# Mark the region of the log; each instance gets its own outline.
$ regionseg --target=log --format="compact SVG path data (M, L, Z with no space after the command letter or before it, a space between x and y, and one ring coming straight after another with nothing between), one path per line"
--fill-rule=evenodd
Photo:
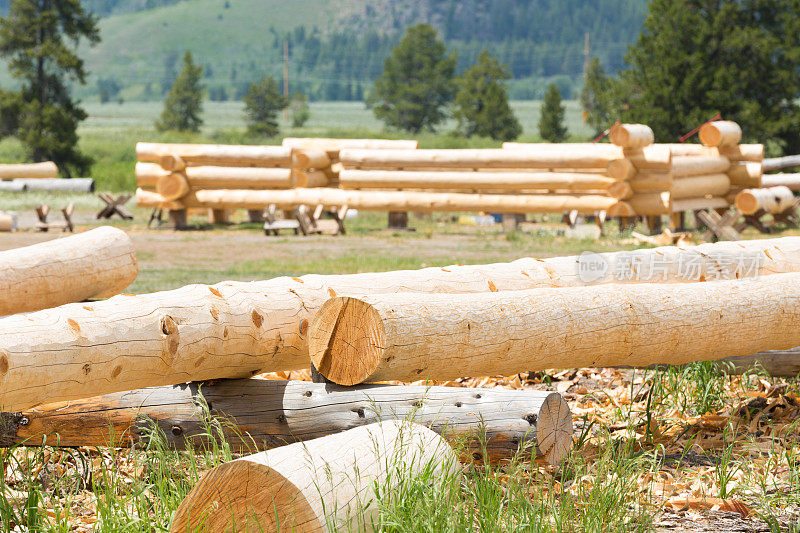
M721 146L718 148L719 154L726 157L732 162L750 161L753 162L761 162L764 157L764 144L740 144L733 146Z
M723 196L727 194L731 186L729 177L725 174L713 174L701 176L691 176L673 179L671 193L671 198L674 200L689 198L701 198L707 196Z
M179 174L187 180L191 188L257 189L262 188L292 188L292 170L287 168L236 167L198 166L196 167L188 167ZM159 179L170 174L156 164L138 162L135 171L138 186L155 187Z
M633 210L633 214L638 215L657 215L668 214L671 212L670 207L670 194L667 192L652 192L650 193L637 193L627 200L627 202Z
M626 181L615 181L607 188L607 192L609 196L622 200L631 198L634 193L632 187L630 183Z
M615 183L615 180L598 174L542 172L469 172L447 171L435 172L352 170L345 170L340 173L339 179L340 187L347 189L363 189L376 188L387 189L396 188L464 190L473 191L483 190L514 191L542 189L561 189L573 191L604 189Z
M91 298L106 298L119 293L134 281L139 272L132 242L125 232L115 228L106 226L67 237L55 239L25 247L0 252L0 315L8 315L53 307L72 302L78 302ZM6 357L0 357L0 371L5 370Z
M668 172L643 171L638 173L635 178L629 181L630 186L634 192L657 192L668 191L672 188L673 178L672 174Z
M796 378L800 373L800 348L795 348L788 350L780 350L760 352L746 356L728 357L719 360L719 362L726 371L731 374L741 374L749 370L756 369L762 369L769 373L772 377L791 377Z
M158 194L154 192L138 188L135 195L136 202L138 207L144 207L168 209L172 211L178 211L185 210L186 206L180 201L168 201Z
M654 140L654 135L651 128L642 124L617 124L611 128L609 135L609 140L615 145L625 148L633 148L631 149L641 148L653 144Z
M32 179L37 179L58 178L58 169L55 163L48 161L47 162L20 164L0 164L0 180L8 180L21 178Z
M542 162L536 168L556 168L560 170L573 167L570 163L576 151L582 153L581 158L576 160L583 163L579 166L575 164L575 168L608 169L609 166L615 167L627 167L626 158L639 170L660 170L669 171L671 167L671 157L670 150L663 145L652 145L639 149L623 149L617 146L607 144L587 143L554 144L546 143L520 143L506 142L502 144L504 150L525 151ZM546 165L547 161L556 164L552 165ZM622 175L628 173L623 168Z
M520 290L541 287L566 287L614 281L615 264L631 259L631 251L596 255L609 268L601 275L587 279L582 273L580 256L539 259L530 258L492 265L436 267L410 271L329 276L308 275L298 278L285 277L255 282L224 282L213 286L193 285L170 291L135 296L122 294L103 302L71 305L0 319L0 370L6 370L0 382L0 404L8 411L19 411L37 405L141 388L212 379L248 377L260 372L308 368L309 362L307 339L308 324L322 304L332 296L403 292L459 293ZM800 271L800 236L775 239L705 244L685 250L672 247L635 251L642 275L618 278L631 283L652 281L654 274L645 268L656 263L659 267L657 279L676 283L742 275L733 270L720 270L721 258L756 257L759 275ZM681 272L680 264L697 265L697 278ZM58 367L59 373L39 371Z
M629 159L625 158L626 159L616 159L608 163L606 168L608 176L618 180L631 180L636 176L637 170L633 163Z
M794 191L800 191L800 174L777 173L779 174L764 174L761 179L761 187L768 188L779 186L785 186Z
M788 168L800 167L800 155L791 155L782 157L765 159L763 159L763 171L773 171Z
M740 162L731 165L730 169L727 172L732 186L738 187L757 188L762 187L762 164L757 162Z
M731 168L731 163L726 157L720 156L674 156L672 160L673 165L672 172L676 178L680 177L702 175L725 173Z
M292 148L277 146L217 145L205 144L179 144L139 142L136 146L136 153L138 161L161 163L163 155L179 156L187 165L254 166L275 167L290 167L292 162Z
M94 192L95 188L94 180L90 178L75 178L69 179L51 178L46 178L24 179L20 178L13 181L14 183L18 183L24 186L26 191L30 192L34 191L51 192L88 193Z
M683 143L667 143L662 146L666 146L670 151L673 157L684 156L719 156L719 150L715 148L707 147L701 144Z
M18 227L18 218L17 214L13 213L8 213L0 211L0 232L12 232L17 231Z
M435 433L419 425L393 421L356 428L343 433L262 452L215 467L205 474L179 505L170 528L170 532L275 531L323 532L328 531L373 531L380 521L376 493L391 494L402 481L422 475L432 483L438 478L458 475L458 461L451 447Z
M180 172L173 172L161 177L156 184L156 193L160 195L167 201L172 201L181 199L189 193L191 188L185 175Z
M254 191L236 190L196 190L181 199L181 203L187 207L242 209L257 209L273 204L282 209L291 209L300 205L322 205L328 207L347 205L353 209L368 211L454 212L463 211L484 211L502 213L559 213L575 210L581 213L592 214L598 211L611 211L617 203L616 199L599 195L561 195L535 194L525 195L481 194L399 191L358 191L327 188L298 188L290 190L258 190ZM141 207L155 207L163 204L167 199L140 189L137 193L137 204Z
M670 149L663 145L651 145L640 149L623 149L623 156L631 161L635 167L639 170L671 171L672 165L672 155Z
M742 137L742 131L740 127L736 122L723 120L710 122L702 125L699 131L699 139L702 144L709 147L734 146L740 142Z
M295 186L307 188L324 187L328 186L330 182L328 177L324 172L316 170L317 171L309 171L295 170L294 172Z
M178 155L169 154L161 156L160 161L160 167L164 170L170 172L179 172L185 170L186 166L186 162ZM137 165L139 164L137 161Z
M450 379L462 375L511 374L525 370L595 366L674 364L717 359L727 355L745 355L768 349L787 349L800 344L800 298L800 274L795 273L743 280L729 280L691 284L629 284L460 295L402 294L333 298L324 304L309 325L309 350L314 367L327 379L342 385L389 380Z
M747 189L743 190L736 195L735 202L736 207L745 215L749 215L754 214L759 211L763 211L767 213L776 214L782 213L794 205L795 199L793 192L788 187L782 186L754 189Z
M317 149L306 149L302 150L298 150L293 153L293 168L301 170L314 169L322 169L330 166L331 160L327 153L323 150Z
M401 169L438 168L445 169L506 168L510 169L523 168L539 169L562 168L590 168L605 169L610 161L622 157L621 148L605 144L556 144L542 143L518 146L513 149L437 149L415 150L341 150L339 157L344 167L348 169L376 169L380 170Z
M371 150L380 149L407 150L413 150L418 148L418 141L414 140L370 139L349 139L327 138L284 138L282 142L282 146L297 149L320 149L325 151L330 155L337 157L340 150L349 149L367 149Z
M224 209L209 209L209 223L214 224L227 224L230 222L229 211Z
M0 191L5 192L26 192L27 188L26 184L15 180L9 181L0 181Z
M707 198L703 197L701 198L688 198L675 200L671 202L671 211L674 213L688 211L693 211L711 209L726 209L730 207L730 203L725 197L715 197Z
M430 428L455 444L468 444L470 455L479 460L484 460L481 442L485 444L487 459L493 463L512 458L521 450L551 464L560 464L571 444L572 421L568 405L558 393L545 391L425 386L372 385L353 388L299 381L281 381L254 378L149 388L42 406L13 415L7 413L0 429L0 446L49 444L64 447L145 446L152 421L161 430L168 446L177 450L206 448L210 444L205 421L208 415L225 419L222 428L226 442L237 452L268 449L321 437L384 420L410 420ZM20 416L28 419L25 425L13 424Z

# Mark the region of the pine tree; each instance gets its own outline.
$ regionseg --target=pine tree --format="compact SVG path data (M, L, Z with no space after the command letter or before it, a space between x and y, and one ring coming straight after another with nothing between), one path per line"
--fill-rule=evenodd
M581 94L581 102L586 123L595 131L595 136L604 131L613 121L611 117L609 98L610 81L606 75L599 58L594 57L591 61L587 71L583 88Z
M251 84L244 98L246 122L248 123L248 134L255 136L265 136L269 137L277 135L279 131L277 118L279 112L289 105L288 99L282 94L276 81L271 76Z
M568 133L564 122L565 110L563 106L560 91L554 83L550 83L541 108L541 114L538 126L541 138L549 142L559 143L565 141Z
M389 126L416 133L424 129L433 131L434 127L445 119L444 107L452 100L454 92L453 76L456 64L456 54L446 56L446 47L437 37L436 29L427 24L419 24L408 28L404 36L384 63L384 71L375 82L372 102L375 115Z
M292 96L291 101L289 105L292 123L293 127L301 127L310 119L310 113L307 96L297 90Z
M165 99L164 108L159 120L155 124L159 131L171 130L189 132L197 132L203 123L202 116L202 104L204 87L201 82L203 70L202 66L195 65L191 52L186 51L183 60L183 68L176 78Z
M505 141L516 139L521 134L522 128L509 105L506 89L502 82L511 77L509 70L485 50L478 56L478 62L464 72L458 81L458 91L455 97L455 107L454 116L458 122L458 129L468 137L475 135Z
M85 84L86 73L83 61L74 52L80 41L85 40L94 45L100 41L96 16L83 10L80 0L11 0L8 17L0 19L0 52L6 60L10 74L21 82L21 90L13 92L4 92L0 97L0 119L3 123L0 129L3 133L14 135L24 144L28 157L35 161L53 160L67 176L88 173L93 160L78 150L77 125L88 116L72 97L68 86L72 83Z
M736 121L741 125L746 138L765 143L773 139L784 152L797 153L800 149L800 79L797 68L800 57L800 17L800 0L651 0L641 36L625 58L630 68L622 72L620 79L611 89L616 113L621 120L646 123L653 129L658 141L675 142L676 138L719 113L723 118Z

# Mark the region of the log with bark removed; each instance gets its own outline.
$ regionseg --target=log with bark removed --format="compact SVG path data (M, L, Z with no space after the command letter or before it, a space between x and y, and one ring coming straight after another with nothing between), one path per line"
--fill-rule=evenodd
M458 462L451 447L435 433L419 425L394 421L368 425L339 434L259 453L218 466L207 472L179 505L170 528L170 532L288 531L311 532L342 531L372 531L378 520L376 489L381 494L391 493L400 482L423 474L433 484L440 477L458 474Z
M558 464L568 451L571 442L572 422L568 405L557 392L426 386L375 385L355 387L297 381L280 381L252 378L149 388L48 405L16 413L4 413L4 423L0 430L0 446L55 444L66 447L135 445L146 439L153 421L163 433L169 446L177 449L198 448L208 444L207 416L224 417L224 436L234 449L241 452L267 449L316 438L384 420L412 420L442 434L455 444L467 444L466 450L476 461L484 459L480 440L485 436L486 459L494 462L511 458L521 450L551 464Z
M137 161L161 163L164 156L176 156L187 165L253 166L276 167L290 167L292 162L292 148L277 146L217 145L203 144L152 143L140 142L136 146Z
M735 198L736 207L744 214L748 215L761 211L774 214L782 213L794 205L795 198L793 192L787 186L775 186L777 187L750 189L746 189L738 193Z
M742 275L727 262L749 254L759 274L800 271L800 236L777 239L706 244L684 250L674 247L591 255L608 269L586 279L581 256L539 259L530 258L490 265L434 267L420 270L328 276L283 277L260 282L224 282L213 286L199 285L144 295L119 295L105 302L74 304L0 320L0 403L6 411L17 411L41 404L140 388L212 379L247 377L260 372L309 368L307 336L309 322L325 301L334 296L405 292L471 293L551 287L581 286L585 282L605 283L617 280L637 283L662 280L677 283ZM615 277L616 265L636 259L636 276Z
M20 164L0 164L0 180L6 180L23 178L32 179L45 179L58 177L58 168L54 162L47 161L47 162Z
M731 146L735 146L741 141L742 135L741 127L737 123L732 121L719 120L703 124L700 129L698 135L702 144L709 147Z
M119 293L134 281L138 273L138 267L132 242L124 231L111 227L101 227L76 235L55 239L25 247L0 252L0 316L43 309L93 298L106 298ZM7 361L0 349L0 373L5 374Z
M781 350L800 345L800 274L794 273L748 279L716 281L693 284L628 284L461 295L401 294L334 298L325 303L309 326L309 350L314 367L328 380L344 385L387 380L448 379L463 375L511 374L525 370L569 367L674 364L748 354L765 350Z

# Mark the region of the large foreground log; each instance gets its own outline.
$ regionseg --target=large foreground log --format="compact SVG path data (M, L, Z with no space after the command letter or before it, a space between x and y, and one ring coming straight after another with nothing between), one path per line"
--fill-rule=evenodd
M188 165L256 166L273 167L290 167L292 163L292 151L290 147L273 146L186 144L152 143L140 142L136 144L136 153L138 161L160 163L163 156L177 156Z
M139 272L132 243L126 233L113 227L103 227L68 237L59 238L25 247L0 252L0 316L43 309L92 298L106 298L119 293L134 281ZM0 360L0 373L5 374L8 360L4 355Z
M466 295L373 295L360 298L339 297L329 300L314 317L309 328L309 350L314 366L329 380L344 385L386 380L449 379L462 375L511 374L525 370L593 366L676 364L746 354L769 349L787 349L800 344L800 274L793 273L745 280L729 280L690 284L636 284L536 290Z
M559 213L575 210L581 213L592 214L598 211L606 211L613 216L617 200L608 196L594 195L555 195L543 194L513 195L402 191L372 191L346 190L320 187L307 189L301 188L286 190L196 190L181 198L180 202L186 207L200 207L216 209L258 209L273 204L282 209L289 209L301 205L322 205L329 207L346 205L354 209L369 211L400 211L423 212L483 211L503 213ZM158 207L168 199L139 190L136 197L139 207Z
M237 531L289 531L310 532L343 531L373 531L378 522L376 491L387 497L401 483L423 474L429 482L435 483L438 477L457 475L458 462L451 447L435 433L419 425L400 422L384 422L350 430L344 433L287 446L249 456L218 466L207 472L181 503L175 514L170 529L173 533L196 532L211 533Z
M362 189L375 188L388 189L395 188L469 190L509 190L513 191L543 189L561 189L575 191L605 189L617 181L599 174L582 173L528 172L467 172L449 171L435 172L343 170L339 176L340 187L347 189Z
M776 186L778 187L751 189L746 189L738 193L735 198L735 205L742 213L748 215L753 214L761 210L768 213L776 214L784 212L794 204L795 198L793 192L788 187L782 186Z
M571 443L572 423L568 405L556 392L449 387L374 385L353 388L299 381L278 381L253 378L149 388L49 405L15 414L8 414L0 430L0 446L54 444L67 447L137 445L147 438L152 422L158 426L170 447L177 449L203 448L208 445L207 416L224 417L222 428L227 442L237 451L261 450L321 437L383 420L408 419L431 428L456 444L468 444L470 453L476 458L483 459L482 442L485 436L486 458L493 462L510 458L522 450L552 464L560 463ZM23 417L28 421L23 426L17 422Z
M324 303L332 296L406 292L469 293L575 286L619 280L634 283L661 281L679 283L710 279L740 277L754 271L762 275L800 271L800 236L775 239L706 244L684 250L674 247L592 255L589 261L576 256L540 260L531 258L490 265L434 267L420 270L329 276L309 275L297 278L284 277L260 282L224 282L213 286L197 285L145 295L120 295L103 302L71 305L0 319L0 405L7 411L19 411L36 405L147 387L213 379L248 377L259 372L308 368L308 323Z
M49 161L45 162L24 164L0 164L0 180L6 180L22 178L33 179L58 178L58 169L55 163Z

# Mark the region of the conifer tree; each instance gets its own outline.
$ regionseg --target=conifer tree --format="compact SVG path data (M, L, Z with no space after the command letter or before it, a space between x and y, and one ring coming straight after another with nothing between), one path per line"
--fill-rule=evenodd
M197 132L203 123L202 116L202 104L204 87L201 82L203 70L202 66L195 65L191 52L187 50L183 57L183 67L166 96L162 113L155 127L160 131L172 130L186 132Z
M293 94L289 105L292 123L293 127L301 127L310 119L310 111L308 103L308 99L306 95L298 91Z
M446 118L444 107L452 101L454 93L453 79L456 63L455 53L447 56L445 45L437 37L436 29L427 24L418 24L409 28L400 42L385 61L383 74L376 80L371 102L375 115L389 126L416 133L424 129L431 131Z
M594 130L596 136L607 128L612 121L609 100L610 94L609 90L610 81L606 75L599 58L594 57L591 61L587 71L583 88L581 94L581 102L586 123Z
M278 122L278 113L289 105L288 99L282 94L276 81L271 76L251 84L244 98L246 121L248 125L248 134L255 136L265 136L269 137L277 135L279 131Z
M0 52L6 61L11 75L22 83L20 90L0 93L0 133L16 136L25 146L28 157L34 161L53 160L67 176L87 173L93 160L79 151L77 129L79 123L87 117L86 113L70 95L69 83L85 84L86 72L83 61L76 53L77 45L84 40L93 45L100 41L96 17L82 8L80 0L11 0L8 17L0 19Z
M552 82L548 88L541 109L541 116L538 124L540 135L543 139L549 142L559 143L566 140L568 132L564 124L565 110L563 106L560 92L557 86Z
M479 55L477 63L465 71L458 81L458 91L455 97L455 107L454 116L457 120L459 130L468 137L476 135L504 141L516 139L521 133L522 127L509 106L507 93L503 81L509 79L511 75L507 67L502 65L485 50Z

